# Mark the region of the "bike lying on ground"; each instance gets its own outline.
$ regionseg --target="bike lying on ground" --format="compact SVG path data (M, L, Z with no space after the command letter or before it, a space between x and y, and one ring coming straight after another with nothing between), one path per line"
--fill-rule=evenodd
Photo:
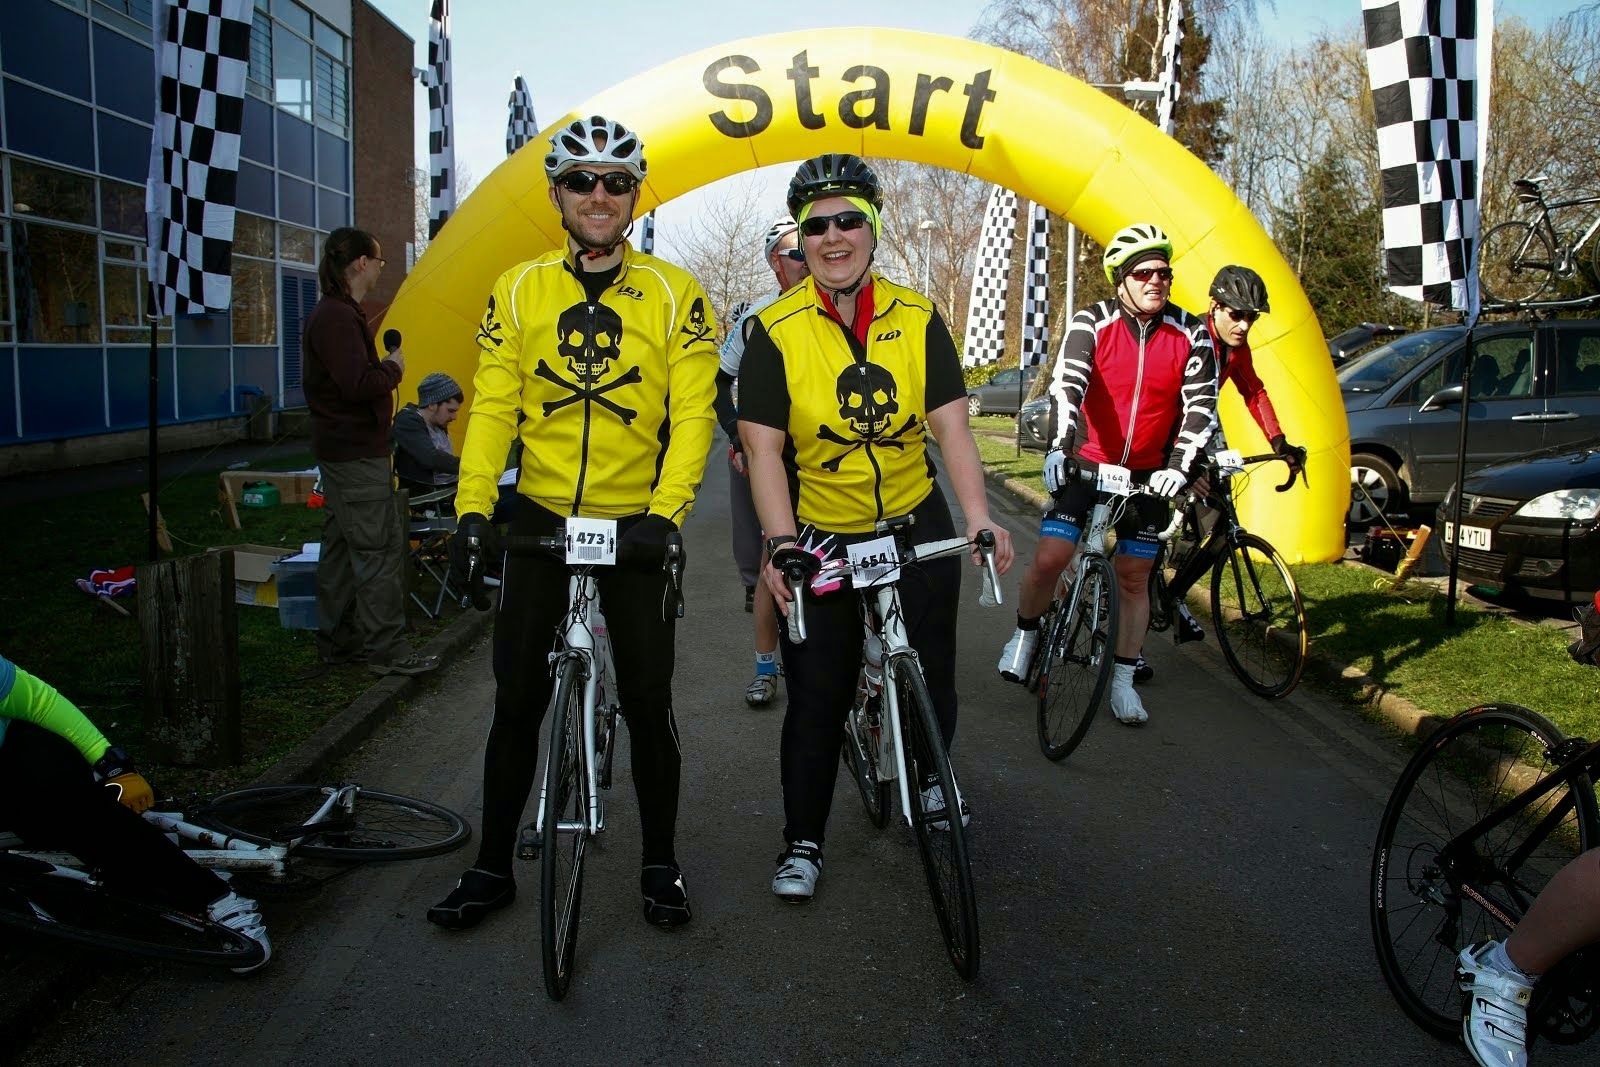
M142 817L177 839L190 857L203 867L234 873L233 885L248 896L271 895L274 889L300 888L310 882L291 869L295 858L350 863L421 858L454 850L469 840L470 827L458 814L428 802L345 784L253 787L225 793L187 813L149 810ZM240 968L262 963L262 948L255 940L204 916L113 890L69 854L27 849L17 837L0 831L0 924L95 947L201 964Z
M860 790L869 817L879 828L887 823L891 784L897 783L903 814L916 836L934 909L951 962L963 979L974 980L979 966L979 940L976 903L960 793L918 655L910 644L897 584L907 566L979 549L985 565L981 603L992 607L1001 601L993 557L995 539L991 530L980 530L972 540L960 536L918 544L910 543L911 515L878 521L877 539L849 547L853 558L820 567L816 555L798 547L781 548L771 562L785 575L791 594L787 623L790 642L801 645L808 638L803 590L823 595L849 584L860 597L866 645L856 704L847 717L842 754ZM874 643L882 666L878 677L872 679Z

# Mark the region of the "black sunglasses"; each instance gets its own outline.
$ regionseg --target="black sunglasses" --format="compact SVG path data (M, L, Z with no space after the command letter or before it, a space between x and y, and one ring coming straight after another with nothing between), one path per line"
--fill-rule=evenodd
M634 192L639 186L639 180L630 174L622 171L609 172L602 175L587 170L570 170L556 179L556 183L566 189L579 195L587 195L593 192L597 185L603 185L607 193L613 196L622 196Z
M860 228L868 222L867 214L857 210L849 210L832 215L822 216L812 215L798 225L803 236L818 237L826 233L830 223L834 224L841 232L852 231Z
M1244 322L1253 324L1259 317L1260 311L1242 311L1223 306L1221 310L1224 310L1234 323Z
M786 258L797 263L805 263L805 256L803 250L799 248L793 248L780 251L777 254L782 258Z
M1127 276L1141 283L1150 281L1152 277L1158 277L1164 281L1171 281L1173 277L1173 270L1169 266L1159 268L1136 268L1128 271Z

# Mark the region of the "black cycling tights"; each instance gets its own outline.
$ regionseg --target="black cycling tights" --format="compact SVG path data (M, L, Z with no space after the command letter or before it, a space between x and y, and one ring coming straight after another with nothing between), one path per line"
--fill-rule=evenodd
M548 659L567 611L569 571L563 564L545 555L511 555L506 558L494 639L495 711L485 755L483 825L477 867L495 874L510 874L518 827L538 769L539 741L554 682ZM673 863L681 758L670 697L674 663L674 623L662 621L660 609L666 581L664 573L611 567L598 570L601 599L614 654L619 702L629 730L629 753L640 812L644 864ZM511 530L514 536L546 536L558 529L559 518L525 499Z

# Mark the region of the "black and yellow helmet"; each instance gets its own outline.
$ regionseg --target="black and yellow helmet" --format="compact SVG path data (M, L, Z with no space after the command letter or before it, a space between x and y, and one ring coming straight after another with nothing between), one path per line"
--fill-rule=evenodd
M1103 267L1108 282L1114 286L1119 284L1122 267L1130 266L1140 258L1152 253L1160 254L1170 262L1173 251L1171 240L1161 229L1153 224L1140 223L1130 225L1118 231L1106 245L1103 256Z

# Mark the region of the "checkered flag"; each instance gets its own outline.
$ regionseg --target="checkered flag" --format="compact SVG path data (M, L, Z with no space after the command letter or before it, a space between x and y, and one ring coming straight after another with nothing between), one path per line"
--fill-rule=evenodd
M963 361L966 366L977 366L997 362L1004 353L1004 338L1008 276L1018 209L1017 196L1010 190L996 185L991 192L982 229L969 302Z
M1493 0L1362 0L1368 62L1378 133L1379 160L1382 176L1385 265L1388 287L1403 296L1466 311L1469 321L1476 319L1480 298L1474 259L1480 234L1478 184L1486 143Z
M506 149L508 158L524 145L535 138L539 131L529 90L523 77L519 73L515 78L508 102L509 112L506 139Z
M1026 261L1027 265L1024 303L1021 366L1039 365L1047 361L1049 353L1049 334L1048 325L1050 310L1048 254L1049 225L1048 210L1041 204L1034 202L1031 208Z
M449 0L432 0L429 28L428 66L413 73L429 91L430 204L429 239L433 239L455 209L456 164L454 151L451 55L449 31Z
M1157 124L1163 133L1172 136L1175 126L1175 108L1180 93L1181 71L1181 45L1184 31L1181 0L1171 0L1167 30L1164 40L1164 60L1157 106Z
M640 221L641 232L638 246L640 251L653 256L655 243L655 226L654 211L650 211Z
M252 0L168 0L153 7L153 37L158 92L147 188L147 264L151 284L149 313L155 318L227 310L231 302L231 261L245 80L248 67Z

